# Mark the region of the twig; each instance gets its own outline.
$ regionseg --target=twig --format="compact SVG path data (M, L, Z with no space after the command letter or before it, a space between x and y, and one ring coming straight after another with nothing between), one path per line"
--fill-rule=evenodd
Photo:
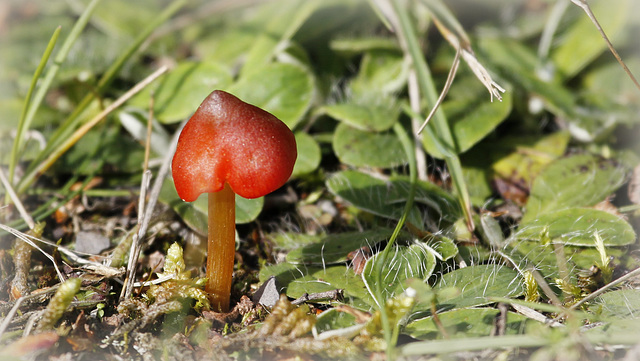
M433 321L435 324L438 330L444 339L449 339L450 337L438 315L435 299L430 302L430 310Z
M169 148L166 153L161 167L156 178L147 204L145 208L145 213L137 233L133 237L133 244L136 244L145 234L147 230L164 181L169 171L172 158L176 148L178 139L182 128L186 123L186 119L175 133L171 141ZM132 247L127 268L124 287L120 297L120 302L130 296L133 289L136 269L137 259L140 252L140 246Z
M550 326L553 327L564 327L565 325L553 319L547 317L541 313L529 307L515 303L509 304L518 312L524 316Z
M508 317L508 303L499 302L497 306L498 310L499 310L499 314L495 317L492 329L490 335L493 336L503 336L506 334Z
M573 3L583 9L594 25L600 33L608 47L610 51L614 56L623 69L629 77L633 82L638 90L640 90L640 85L634 76L623 61L615 49L602 28L596 18L589 6L586 0L571 0Z
M137 233L132 236L132 240L130 248L124 287L123 287L120 301L129 297L133 286L132 283L135 276L135 270L137 266L137 260L139 256L140 248L140 239L145 235L139 231L143 227L140 227ZM151 172L147 170L143 172L140 188L140 194L138 202L138 224L142 225L144 221L144 215L146 194L149 187L151 176Z
M474 54L466 49L462 49L461 54L462 58L468 64L472 71L484 86L486 87L490 94L490 100L492 103L494 97L501 101L502 101L502 97L501 93L504 93L506 90L493 80L488 72L477 59Z
M539 286L552 303L554 305L558 307L563 307L562 303L550 287L549 285L539 271L535 269L531 269L530 271Z
M309 294L305 293L297 299L291 302L292 305L298 305L309 301L316 300L324 299L335 300L341 300L343 297L343 289L336 289L329 291Z
M527 265L526 268L532 275L538 285L542 290L549 300L556 306L562 308L562 303L558 297L557 297L544 278L537 269L530 265ZM514 259L505 253L499 250L494 252L510 264L521 276L524 276L524 269L517 264Z

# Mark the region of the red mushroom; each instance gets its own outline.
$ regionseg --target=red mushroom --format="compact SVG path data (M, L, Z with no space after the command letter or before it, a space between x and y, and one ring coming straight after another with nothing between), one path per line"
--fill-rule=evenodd
M177 192L181 199L188 202L195 201L201 193L209 193L208 224L207 282L205 287L214 310L228 312L235 251L235 193L247 199L261 197L281 187L290 178L297 156L296 143L292 131L281 121L271 114L255 106L251 105L224 91L216 90L206 98L182 130L172 164L172 173Z

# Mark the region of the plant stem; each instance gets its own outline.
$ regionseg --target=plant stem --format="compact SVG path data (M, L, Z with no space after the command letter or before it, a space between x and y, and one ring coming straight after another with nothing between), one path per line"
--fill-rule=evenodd
M54 48L61 31L61 26L58 26L52 36L37 68L33 76L28 92L26 96L17 131L16 136L11 153L9 167L9 183L14 184L13 180L15 173L15 169L20 153L25 141L25 134L32 118L27 121L27 114L29 110L33 93L40 77L45 67Z
M206 291L209 295L211 306L214 311L227 312L229 308L229 303L235 254L235 193L226 182L224 187L221 191L208 194L208 231L207 276Z
M443 156L451 175L453 185L455 189L469 230L472 231L475 227L472 217L471 203L467 188L462 175L462 168L460 160L457 154L455 140L443 111L439 108L435 113L432 122L436 137L429 136L430 132L425 128L430 140L435 143L440 142L444 149ZM397 29L399 34L406 43L406 50L411 57L415 69L422 94L425 96L427 101L435 106L437 103L437 95L431 74L423 55L415 30L411 22L408 10L406 4L396 0L390 0L394 12L398 18L399 29Z
M377 263L374 277L376 281L374 287L376 289L374 297L380 309L381 320L387 348L386 353L389 360L395 359L395 347L397 343L398 331L399 324L392 329L390 324L389 317L386 306L387 300L384 296L384 285L382 272L382 268L387 262L390 253L401 230L404 225L413 206L417 185L417 167L415 155L413 151L413 143L405 130L400 123L396 123L393 128L394 132L398 137L403 146L405 152L409 161L410 179L410 188L403 212L387 244L376 260Z

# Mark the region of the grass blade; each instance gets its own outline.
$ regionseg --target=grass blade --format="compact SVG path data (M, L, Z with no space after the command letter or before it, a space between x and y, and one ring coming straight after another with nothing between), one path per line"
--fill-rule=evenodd
M375 282L371 286L370 291L379 308L385 340L387 345L387 358L392 359L395 346L397 342L398 334L398 324L393 330L390 324L383 289L386 285L383 281L382 271L388 260L392 249L398 236L408 217L409 213L413 206L417 185L417 167L413 144L407 133L400 123L396 123L393 127L394 132L400 140L409 161L410 177L410 188L408 197L402 215L397 224L387 244L381 253L373 266L374 278Z
M58 147L51 151L47 158L42 162L31 172L24 177L18 192L24 192L28 186L37 176L43 173L50 167L70 148L94 126L114 110L119 107L169 69L165 66L163 66L137 84L101 112L86 123L62 142Z
M78 19L65 40L56 56L52 65L47 72L30 105L23 124L21 124L25 132L29 129L30 125L52 82L61 66L66 59L72 47L75 43L89 20L91 15L98 4L100 0L93 0Z
M26 96L17 131L14 143L11 151L9 167L9 175L8 179L11 184L14 177L15 169L21 150L24 145L24 136L30 125L33 116L31 116L27 122L27 114L30 107L32 95L38 81L48 61L58 39L60 34L61 28L59 25L54 32L48 44L37 68L33 76L28 92Z
M403 37L406 44L406 49L411 57L418 79L421 90L428 100L429 104L436 104L438 96L435 87L430 71L423 56L416 34L407 12L406 6L395 0L391 0L394 11L397 16L399 29L397 29L399 36ZM471 213L471 202L463 176L461 163L459 158L455 149L455 142L448 123L443 111L439 109L435 113L432 122L436 133L442 142L447 151L444 155L444 159L451 175L453 184L462 207L469 230L474 230L474 225Z
M105 73L99 81L95 92L88 93L64 122L53 134L46 146L36 157L21 180L18 187L16 187L19 194L29 187L31 183L36 179L38 170L47 169L50 165L42 164L46 157L51 159L51 154L56 149L60 149L61 145L69 138L81 120L80 116L88 107L98 94L101 94L113 81L118 73L124 65L150 36L152 32L185 5L185 0L176 0L169 6L150 24L144 29L131 45L112 65ZM85 12L89 11L89 6Z

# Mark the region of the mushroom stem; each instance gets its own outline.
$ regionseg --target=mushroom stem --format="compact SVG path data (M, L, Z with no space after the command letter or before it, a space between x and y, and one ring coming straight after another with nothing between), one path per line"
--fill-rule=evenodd
M228 312L235 255L235 194L227 182L222 190L208 194L208 250L206 275L208 279L205 288L209 296L213 311Z

